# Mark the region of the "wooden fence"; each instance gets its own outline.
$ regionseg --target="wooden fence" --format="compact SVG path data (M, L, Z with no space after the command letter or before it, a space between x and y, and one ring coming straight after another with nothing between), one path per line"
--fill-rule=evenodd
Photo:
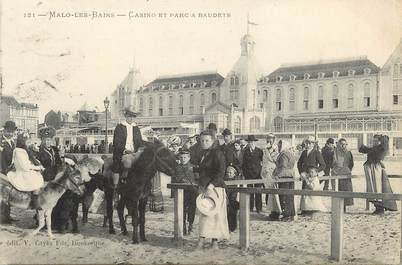
M306 190L274 189L238 187L227 187L228 190L235 191L240 193L240 220L239 227L240 235L239 239L241 249L248 249L250 244L250 194L256 193L267 194L292 195L303 195L331 197L331 240L330 257L337 261L341 261L343 257L343 248L344 198L359 198L369 200L381 199L392 200L398 200L402 202L402 194L380 193L358 192L320 191ZM183 241L183 209L184 189L193 188L191 184L183 184L173 183L168 185L168 187L177 191L174 200L174 236L180 246ZM264 183L260 180L236 180L234 181L226 181L226 185L236 185L259 184ZM400 259L402 264L402 209L401 212L401 232ZM347 178L347 176L326 177L329 179L338 179ZM289 182L289 179L285 180L280 180L275 182ZM394 175L391 177L402 178L400 175ZM291 178L290 181L296 181ZM323 176L321 179L326 179Z

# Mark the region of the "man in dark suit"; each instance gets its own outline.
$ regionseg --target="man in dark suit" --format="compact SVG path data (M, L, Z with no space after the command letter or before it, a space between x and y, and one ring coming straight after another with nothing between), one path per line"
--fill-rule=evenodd
M15 148L15 143L13 139L15 132L17 128L15 123L12 121L7 121L4 126L3 134L0 141L0 172L5 175L7 174L10 169L11 163L12 165L13 152ZM0 223L10 223L14 220L10 216L10 207L5 203L1 202L0 209Z
M232 137L232 132L228 129L226 127L222 133L224 142L221 146L220 144L220 148L223 153L225 157L226 163L227 166L232 165L239 166L240 164L235 153L234 147L232 141L231 143Z
M52 127L48 126L39 130L39 135L41 139L41 143L38 154L37 153L37 158L40 162L44 168L44 170L42 173L44 181L53 181L62 165L62 161L59 153L59 149L54 145L54 139L53 139L56 134L56 130Z
M127 107L124 111L125 121L117 125L114 131L113 140L113 163L112 167L113 177L113 183L116 188L119 181L120 176L124 170L124 166L122 162L123 155L133 155L143 146L143 142L141 132L139 128L133 120L140 114Z
M248 145L244 151L243 158L243 162L242 166L245 179L261 179L261 173L262 165L261 165L263 157L263 151L259 148L254 145L258 141L254 135L249 135L247 139ZM262 209L262 194L250 194L250 211L253 211L255 203L256 212L260 212ZM262 187L264 184L250 184L249 187Z
M315 148L316 143L317 141L311 136L310 136L304 141L306 148L303 152L302 152L297 164L297 167L300 175L303 176L307 174L307 169L311 168L315 168L318 174L319 173L321 172L325 169L326 165L322 156L321 152ZM306 185L305 181L303 181L302 188L304 189Z

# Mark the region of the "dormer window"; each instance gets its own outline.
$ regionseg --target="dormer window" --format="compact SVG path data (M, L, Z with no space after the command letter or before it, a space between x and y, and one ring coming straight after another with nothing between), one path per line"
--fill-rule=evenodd
M339 71L334 71L333 74L333 78L338 78L340 73Z
M277 76L276 78L276 82L281 82L282 80L282 76Z
M295 81L296 77L296 75L292 75L294 74L290 75L290 81Z
M304 80L309 80L310 76L310 74L306 73L304 75Z
M325 74L326 73L320 72L318 74L318 78L320 79L324 78Z
M371 73L371 69L369 68L365 68L364 70L364 74L367 75L369 75Z
M212 80L212 86L216 86L217 84L218 83L214 80L213 82Z
M348 76L354 76L355 72L355 70L351 70L353 69L349 70L348 71Z
M264 80L264 82L268 83L269 81L269 77L265 77Z

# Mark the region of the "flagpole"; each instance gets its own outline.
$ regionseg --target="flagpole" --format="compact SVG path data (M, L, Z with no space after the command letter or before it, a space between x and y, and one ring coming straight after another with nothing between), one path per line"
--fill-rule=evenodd
M247 13L247 35L249 35L249 13Z

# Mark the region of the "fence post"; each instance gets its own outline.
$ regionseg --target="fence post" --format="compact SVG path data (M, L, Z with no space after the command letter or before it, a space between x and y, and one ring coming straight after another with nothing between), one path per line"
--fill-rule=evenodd
M241 193L240 191L240 222L239 227L240 233L240 245L241 249L248 249L250 241L250 236L249 232L250 224L250 194L246 193Z
M400 248L400 264L402 264L402 200L400 200L400 204L401 218L401 241L400 245L401 243Z
M343 254L343 228L344 202L344 198L331 197L331 257L337 261L341 261Z
M177 239L177 245L180 246L183 244L183 204L184 190L182 189L177 189L175 193L174 200L174 237L176 241Z

